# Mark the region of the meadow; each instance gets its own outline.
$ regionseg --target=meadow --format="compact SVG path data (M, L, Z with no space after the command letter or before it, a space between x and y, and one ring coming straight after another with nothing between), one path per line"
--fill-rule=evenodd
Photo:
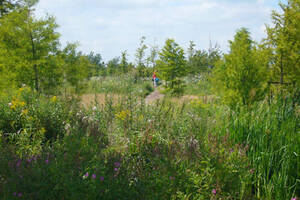
M287 0L271 13L271 24L265 26L266 36L260 41L253 41L249 29L240 27L228 44L228 52L222 52L220 46L209 41L209 49L198 49L192 40L185 50L172 38L166 38L164 44L148 44L144 35L140 39L133 59L125 49L120 55L104 61L100 53L78 51L78 43L70 43L61 39L55 17L47 14L42 18L35 10L39 0L0 0L0 200L80 200L84 199L91 200L238 200L299 200L300 196L300 6L300 0ZM128 41L119 42L108 35L104 38L98 38L100 42L88 42L96 48L106 49L99 44L108 44L119 51L122 43L126 45ZM69 27L81 27L82 20L75 20ZM261 7L265 1L246 1ZM171 30L166 30L166 35L173 35ZM95 19L105 13L98 12ZM60 20L70 21L72 17ZM85 6L95 6L87 2ZM133 0L130 5L138 4Z
M185 102L174 102L167 97L146 105L144 96L139 92L141 85L121 78L117 83L115 77L108 77L97 84L94 80L90 82L93 86L86 90L95 94L105 92L104 102L99 102L95 98L87 105L83 105L80 97L69 94L62 94L58 96L49 96L39 95L26 86L1 98L0 121L1 138L0 149L0 168L1 174L0 195L1 199L202 199L290 199L299 195L299 157L300 149L299 126L299 106L295 107L289 97L278 97L262 101L250 107L241 106L235 112L221 103L218 99L204 103L202 98ZM122 84L123 89L113 90L110 94L102 86L111 88ZM113 94L119 94L119 98L114 98ZM151 82L143 81L151 86ZM203 85L208 83L204 80Z

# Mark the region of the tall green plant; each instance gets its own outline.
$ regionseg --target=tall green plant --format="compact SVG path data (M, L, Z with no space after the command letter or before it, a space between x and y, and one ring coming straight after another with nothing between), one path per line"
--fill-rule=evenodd
M171 93L175 94L179 94L183 92L183 76L186 75L186 67L185 69L186 63L184 54L184 50L172 39L168 39L167 41L166 39L165 45L159 54L160 58L157 62L157 68L161 76L166 82L166 88L171 91Z
M260 99L263 97L266 87L266 67L268 63L267 60L261 58L260 50L256 47L253 41L251 40L249 31L243 27L242 29L238 30L234 37L234 41L230 41L230 53L225 55L224 54L224 58L214 70L214 79L215 83L220 83L215 85L223 95L225 102L234 107L236 104L241 103L245 105L248 105L255 101Z

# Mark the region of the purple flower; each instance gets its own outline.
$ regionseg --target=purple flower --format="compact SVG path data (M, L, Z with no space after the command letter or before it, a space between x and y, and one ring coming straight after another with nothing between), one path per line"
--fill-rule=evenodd
M115 167L120 167L121 163L120 165L120 162L116 162L114 163Z
M18 197L22 197L22 193L18 193Z
M33 156L32 158L35 162L37 160L37 156Z
M215 196L217 192L216 189L213 189L212 192Z
M48 164L49 162L48 158L47 160L46 158L45 163Z
M104 181L104 177L101 176L100 179L100 181Z
M87 171L86 174L83 176L87 178L89 175L89 173Z
M21 165L21 161L20 158L17 162L16 166L19 167Z
M17 193L15 192L12 194L15 196L17 196Z
M96 179L96 174L92 174L92 178L95 179Z
M290 199L292 200L297 200L297 197L293 197L293 198Z
M114 168L114 171L118 171L118 168Z
M32 163L30 162L34 159L30 158L26 160L30 163Z

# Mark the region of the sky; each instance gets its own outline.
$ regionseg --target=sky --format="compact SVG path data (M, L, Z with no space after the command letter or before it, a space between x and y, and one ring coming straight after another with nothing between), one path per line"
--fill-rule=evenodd
M172 38L181 46L186 49L192 39L196 45L196 49L208 49L210 39L213 44L217 43L225 54L228 50L228 41L233 39L234 34L239 28L244 27L248 28L251 33L252 40L260 41L265 35L265 24L271 24L271 19L270 15L272 10L279 10L278 4L279 0L40 0L35 9L37 17L42 17L49 14L55 17L59 27L57 31L62 35L60 39L63 46L70 42L78 42L80 45L78 49L86 53L93 51L101 54L102 58L107 61L119 55L126 50L129 55L129 60L134 62L134 55L139 45L140 38L143 36L147 37L145 42L149 47L156 45L161 48L167 38Z

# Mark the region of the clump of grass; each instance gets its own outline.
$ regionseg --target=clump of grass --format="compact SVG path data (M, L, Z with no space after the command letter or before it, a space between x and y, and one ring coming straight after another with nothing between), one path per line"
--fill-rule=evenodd
M291 99L287 97L278 96L270 102L260 102L250 108L246 107L241 107L238 112L231 112L227 128L233 140L238 143L242 143L249 146L248 156L250 159L254 174L253 179L254 192L257 198L272 199L288 199L295 194L300 194L300 182L299 184L300 170L299 160L300 150L299 125L300 119Z

